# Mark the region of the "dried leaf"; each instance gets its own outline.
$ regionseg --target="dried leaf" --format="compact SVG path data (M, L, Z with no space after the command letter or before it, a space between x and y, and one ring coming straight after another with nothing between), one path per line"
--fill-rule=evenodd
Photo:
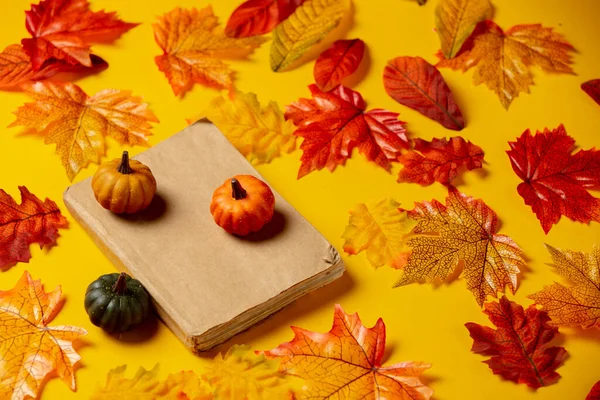
M170 388L176 388L171 390L169 396L162 396L161 399L172 400L213 400L214 398L212 390L206 382L202 380L192 371L182 371L178 373L169 375L165 383Z
M162 55L155 57L155 61L160 71L164 72L172 88L175 95L183 94L190 89L195 82L212 88L233 90L233 70L221 60L228 59L245 58L268 39L258 37L237 39L228 37L219 26L218 19L214 14L211 5L200 10L192 9L182 9L178 7L158 18L153 25L155 40L163 51Z
M148 371L141 367L133 378L129 379L125 378L126 364L109 371L104 388L99 386L89 399L94 400L133 400L144 399L149 400L172 399L183 399L177 396L181 393L183 385L182 381L171 380L166 382L160 382L157 378L158 364L152 370Z
M465 324L474 341L471 352L492 357L485 361L495 374L501 375L505 379L524 384L534 389L552 384L561 377L555 370L560 366L568 354L563 347L550 347L549 344L558 333L558 329L547 324L550 319L546 313L538 310L533 304L526 310L518 304L509 300L504 295L499 302L486 303L484 311L497 329L493 329L473 323Z
M448 185L457 177L461 167L471 170L482 167L484 154L481 148L465 140L461 137L452 137L448 140L435 138L430 142L418 138L414 140L414 149L401 155L398 161L405 166L399 173L398 182L409 182L427 185L437 182Z
M381 109L375 109L365 112L366 106L362 97L359 93L341 85L332 91L324 94L315 84L308 87L312 91L313 100L301 99L287 107L285 117L292 120L297 127L295 135L305 138L301 146L303 152L298 179L311 172L326 167L332 172L338 165L343 165L350 156L355 147L370 160L389 171L392 162L398 159L401 149L409 147L404 122L397 120L399 114Z
M266 34L270 32L281 22L290 16L297 7L301 5L305 0L247 0L235 9L228 21L225 31L226 35L232 37L247 37Z
M328 33L336 27L350 8L350 0L306 0L290 17L277 26L273 32L273 41L270 56L271 69L276 72L286 70L310 48L325 38Z
M590 80L583 83L582 83L581 87L583 91L587 93L596 103L600 105L600 79L593 79L595 80Z
M34 243L38 243L41 248L54 246L59 235L58 229L67 227L68 223L54 202L48 198L43 202L29 191L26 187L20 185L21 204L17 204L13 198L0 188L0 270L6 270L19 262L28 262L31 257L29 246Z
M33 38L22 39L24 49L31 59L34 71L40 70L45 62L52 59L63 60L70 64L81 64L88 67L92 67L92 61L90 57L90 44L96 42L106 42L115 39L139 24L126 23L116 17L116 13L112 12L107 13L103 11L94 12L89 9L89 4L87 0L44 0L36 5L31 5L31 10L26 11L26 28Z
M265 353L269 357L275 357L281 360L281 369L284 373L304 379L306 390L296 393L298 399L331 399L426 400L431 398L433 391L421 382L420 375L432 365L419 362L403 362L382 368L381 362L384 355L386 334L383 319L379 319L373 328L365 328L357 314L347 315L340 305L335 306L333 327L327 334L316 333L301 328L291 327L295 335L293 340Z
M600 200L587 191L600 186L600 152L594 148L587 150L581 150L571 155L575 142L568 134L562 124L554 130L545 129L543 133L538 131L533 136L528 128L515 142L509 142L511 150L507 151L514 171L523 182L518 185L517 190L527 205L531 206L546 234L559 221L562 215L572 220L584 223L592 221L600 222Z
M600 400L600 381L598 381L592 388L588 395L587 395L585 400Z
M580 326L584 328L595 328L600 329L600 248L594 247L591 253L575 252L570 250L564 251L545 245L551 255L555 272L574 283L574 286L568 287L559 283L555 283L528 297L532 299L546 311L552 320L550 324L570 326Z
M353 74L358 68L363 58L365 46L363 41L359 39L354 39L350 40L339 40L334 42L332 46L321 54L317 60L314 67L314 75L316 84L321 90L326 92L331 90L340 85L343 79Z
M237 149L254 165L271 162L275 158L282 154L292 152L296 147L296 138L294 134L295 127L291 121L286 121L276 102L271 102L265 107L261 107L256 95L252 93L245 94L237 92L233 100L222 96L214 99L205 113L207 118L211 120Z
M46 133L45 144L56 144L56 152L60 157L71 181L82 168L86 167L91 162L98 163L105 152L105 135L111 136L121 143L132 145L146 145L152 126L149 122L159 122L141 98L132 96L130 91L122 91L110 89L103 90L90 97L74 84L61 84L49 82L37 82L27 87L26 92L36 101L22 106L15 112L17 119L9 127L22 126Z
M431 119L435 120L448 129L459 130L464 129L464 120L461 112L454 100L451 92L439 71L425 60L419 57L398 57L388 62L384 72L383 80L385 89L389 96L401 104L413 109Z
M45 380L52 374L62 378L72 391L76 390L74 366L80 359L73 347L73 342L88 333L83 328L69 326L47 326L54 318L60 310L61 300L61 291L60 286L50 293L45 292L40 280L33 280L26 270L13 289L6 291L0 291L0 364L2 368L2 378L0 382L0 398L15 400L30 398L37 398Z
M349 254L357 254L362 251L366 251L368 259L372 266L376 268L386 265L395 268L406 263L406 254L408 250L404 239L418 223L409 218L406 211L399 211L399 203L390 198L386 198L374 204L367 205L359 203L355 209L350 211L349 223L342 236L345 241L343 250Z
M492 13L492 7L489 0L441 0L438 4L435 11L435 18L436 28L441 44L441 51L444 56L449 59L455 57L461 49L463 44L471 34L476 27L477 23L490 17Z
M521 25L514 26L505 32L492 21L483 21L477 26L472 45L452 60L443 60L436 65L443 67L448 67L465 71L471 68L477 68L472 78L475 85L485 83L487 87L498 95L503 106L507 109L520 92L529 92L529 86L534 83L529 67L537 66L548 72L565 73L572 73L570 52L574 51L573 47L562 35L555 32L550 28L543 27L539 24Z
M412 251L396 287L416 282L434 282L444 280L453 274L460 262L463 266L462 276L466 279L469 290L473 293L478 304L482 306L488 295L495 296L507 286L515 293L517 286L517 275L525 264L521 250L509 236L496 234L498 223L496 214L481 199L473 199L450 186L445 206L436 200L430 202L416 203L414 209L408 212L409 217L417 221L418 225L413 231L416 236L407 242Z

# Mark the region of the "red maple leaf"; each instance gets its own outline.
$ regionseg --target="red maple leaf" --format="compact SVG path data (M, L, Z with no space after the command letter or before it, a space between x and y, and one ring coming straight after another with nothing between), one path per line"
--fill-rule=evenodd
M340 84L344 78L354 73L358 68L364 55L365 45L363 41L359 39L351 40L339 40L333 43L331 47L323 52L318 58L314 67L314 75L316 84L321 90L326 91L331 90Z
M583 91L587 93L596 103L600 105L600 79L593 79L595 80L590 80L583 83L582 83L581 87Z
M600 152L594 148L571 153L576 142L568 135L562 123L556 130L545 129L543 133L538 131L534 136L527 130L514 142L509 142L511 150L507 151L514 171L524 182L520 183L517 189L527 205L531 206L546 233L560 220L561 214L575 221L586 223L593 221L600 222L600 199L593 197L586 189L600 187Z
M4 190L0 189L0 270L5 270L19 262L28 262L31 257L29 245L37 242L42 247L50 247L56 244L56 240L59 235L58 228L66 228L69 224L54 202L48 199L43 202L34 195L30 193L26 187L19 187L21 195L21 204L17 204L11 196L7 194Z
M592 388L587 396L585 400L600 400L600 381L598 381Z
M537 388L551 384L557 381L561 376L554 370L561 365L567 354L566 350L562 347L550 347L549 344L558 333L558 329L549 325L550 318L546 312L538 310L533 304L526 310L518 304L509 300L504 296L497 302L486 303L484 311L497 329L493 329L473 323L465 324L474 341L471 351L491 358L485 361L494 373L517 383L524 383L532 388Z
M26 11L26 28L33 38L22 39L22 43L26 53L30 56L34 70L39 70L46 61L52 59L63 60L71 64L81 64L88 67L92 67L92 61L90 57L90 45L94 42L105 42L114 40L127 31L139 24L127 23L117 18L116 13L112 12L107 13L102 10L97 12L90 11L88 0L43 0L39 4L31 6L31 10Z
M341 85L330 92L324 93L315 85L309 85L313 99L301 99L286 108L286 119L291 119L298 128L294 135L304 138L301 148L303 152L298 179L311 172L326 167L332 172L338 165L343 165L351 155L354 148L358 148L359 152L388 171L392 161L397 161L401 149L409 147L403 122L398 120L398 113L376 108L365 113L366 104L359 93Z
M281 22L289 17L305 0L248 0L243 3L234 10L227 23L225 30L226 35L232 37L247 37L266 34L270 32Z

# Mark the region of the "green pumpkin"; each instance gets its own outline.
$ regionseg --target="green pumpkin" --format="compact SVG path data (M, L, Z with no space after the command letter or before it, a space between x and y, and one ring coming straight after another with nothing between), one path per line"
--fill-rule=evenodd
M142 284L125 273L113 273L101 276L88 286L85 297L85 308L92 323L110 333L130 331L146 319L150 312L150 297Z

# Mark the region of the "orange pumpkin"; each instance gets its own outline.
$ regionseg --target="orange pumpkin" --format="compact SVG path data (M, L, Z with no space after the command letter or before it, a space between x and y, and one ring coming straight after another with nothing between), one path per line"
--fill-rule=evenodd
M128 151L124 151L121 159L116 159L101 165L95 174L92 180L92 188L96 199L101 206L117 214L126 213L134 213L142 210L148 207L152 201L157 189L156 181L150 169L145 165L138 161L129 159Z
M242 236L258 231L273 218L275 199L272 191L264 182L250 175L238 175L226 181L214 191L210 206L210 210L215 222L225 230L230 233Z

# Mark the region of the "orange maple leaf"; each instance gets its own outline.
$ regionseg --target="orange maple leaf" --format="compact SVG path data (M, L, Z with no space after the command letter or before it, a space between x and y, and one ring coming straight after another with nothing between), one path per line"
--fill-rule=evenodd
M153 24L155 40L163 51L163 55L155 57L155 61L160 71L164 72L169 81L175 95L185 94L195 82L213 88L231 90L233 86L233 70L220 59L230 59L243 58L251 54L254 50L268 39L261 37L235 38L228 37L219 26L218 19L214 14L211 5L201 10L176 8L162 16L158 17L157 23Z
M6 291L0 291L0 364L2 368L0 379L0 398L15 400L37 397L44 381L54 371L74 392L76 388L74 365L81 359L73 347L73 341L88 333L83 328L69 326L47 326L60 310L61 300L61 291L60 286L50 293L45 292L40 280L33 280L26 270L22 277L13 289Z
M381 366L385 348L386 331L383 319L379 319L373 328L365 328L356 312L352 315L346 314L340 305L335 306L333 327L328 333L320 334L296 327L292 327L296 337L290 342L284 343L275 349L264 352L268 357L274 357L281 360L280 368L284 373L305 379L305 390L296 392L297 399L371 399L404 400L426 400L431 398L433 391L421 382L420 377L425 370L431 367L430 364L419 362L403 362L386 367Z
M15 112L17 119L9 127L22 126L46 133L45 144L56 144L56 152L60 157L71 181L80 170L92 162L98 163L105 152L105 135L111 136L121 143L132 145L147 145L152 126L149 122L159 122L156 117L139 98L132 96L130 91L122 91L110 89L103 90L90 97L79 87L70 83L65 85L49 82L37 82L27 87L26 92L36 101L22 106Z

